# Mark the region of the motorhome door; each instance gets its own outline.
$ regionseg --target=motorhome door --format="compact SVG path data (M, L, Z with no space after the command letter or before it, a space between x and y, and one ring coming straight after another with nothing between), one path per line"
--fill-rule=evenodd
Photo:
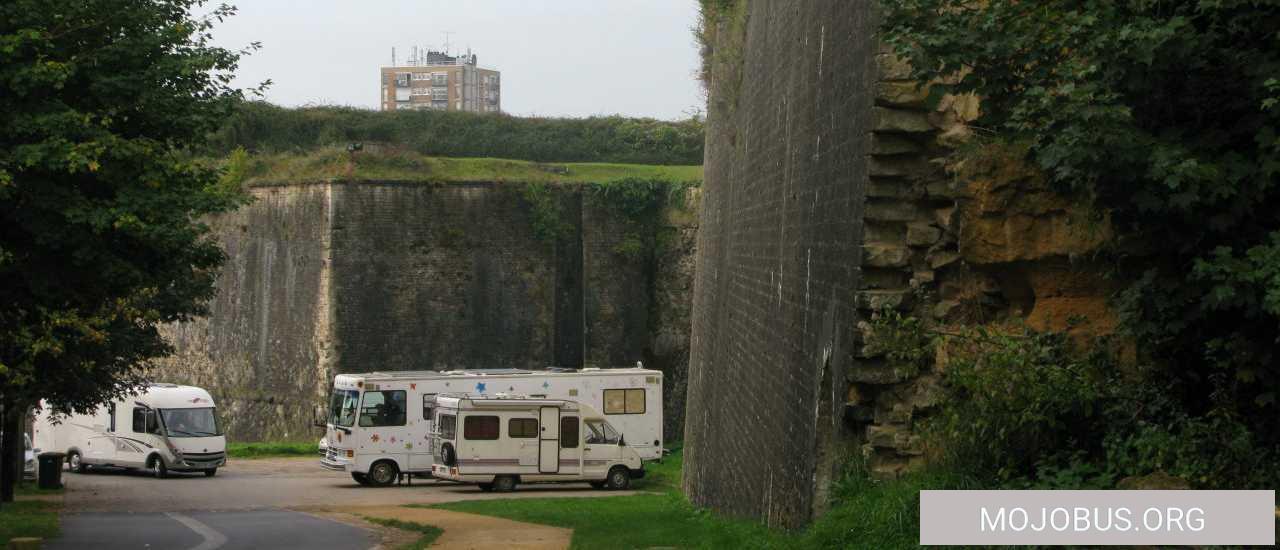
M540 408L539 418L540 422L539 443L539 473L559 473L559 458L560 444L559 437L560 411L559 407L551 407L545 406Z

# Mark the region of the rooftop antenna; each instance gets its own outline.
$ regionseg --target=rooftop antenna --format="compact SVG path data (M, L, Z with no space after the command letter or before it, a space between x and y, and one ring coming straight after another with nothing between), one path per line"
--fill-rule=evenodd
M444 53L447 54L450 52L450 36L456 32L452 31L443 31L444 39Z
M396 54L395 47L392 47L391 50L392 64L391 64L393 67L396 66Z

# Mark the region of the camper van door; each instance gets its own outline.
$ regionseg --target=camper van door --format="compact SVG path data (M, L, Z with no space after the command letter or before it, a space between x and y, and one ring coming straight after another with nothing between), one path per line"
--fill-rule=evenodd
M560 447L559 427L560 423L560 408L553 406L545 406L540 408L539 418L540 422L539 451L539 473L559 473Z

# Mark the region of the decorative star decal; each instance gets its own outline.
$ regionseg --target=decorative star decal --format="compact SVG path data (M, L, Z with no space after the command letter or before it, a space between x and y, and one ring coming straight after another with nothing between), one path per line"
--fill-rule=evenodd
M389 441L391 444L395 444L396 443L396 439L393 435L393 437L391 437Z
M416 383L411 383L410 385L410 389L416 389Z
M483 394L486 390L485 385L486 384L482 382L478 382L476 385L476 391Z
M371 438L370 438L372 442L378 442L380 438L379 438L378 434L374 433L376 434L372 434Z
M541 386L545 389L549 388L549 382L545 381L544 382Z

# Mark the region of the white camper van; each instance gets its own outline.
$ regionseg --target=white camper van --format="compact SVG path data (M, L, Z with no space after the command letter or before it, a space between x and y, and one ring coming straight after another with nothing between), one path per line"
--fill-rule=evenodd
M600 411L626 439L627 443L644 460L660 459L663 452L662 375L660 371L638 368L587 369L532 370L502 369L384 372L336 375L327 418L325 440L326 456L320 462L324 468L347 472L360 484L387 485L395 483L403 474L432 475L432 411L437 395L449 393L492 395L497 393L520 394L536 398L573 400L584 403Z
M212 477L225 462L225 438L218 425L215 405L208 391L196 387L157 383L149 385L141 394L113 402L90 413L55 417L44 407L36 419L34 433L37 449L65 452L71 469L81 473L94 466L111 466L129 468L146 468L162 479L171 471L200 472Z
M436 399L433 475L438 478L479 484L482 490L512 491L518 483L589 481L596 488L627 489L631 479L644 477L643 463L638 453L626 444L625 437L612 426L606 416L588 405L571 401L510 396L443 395Z

